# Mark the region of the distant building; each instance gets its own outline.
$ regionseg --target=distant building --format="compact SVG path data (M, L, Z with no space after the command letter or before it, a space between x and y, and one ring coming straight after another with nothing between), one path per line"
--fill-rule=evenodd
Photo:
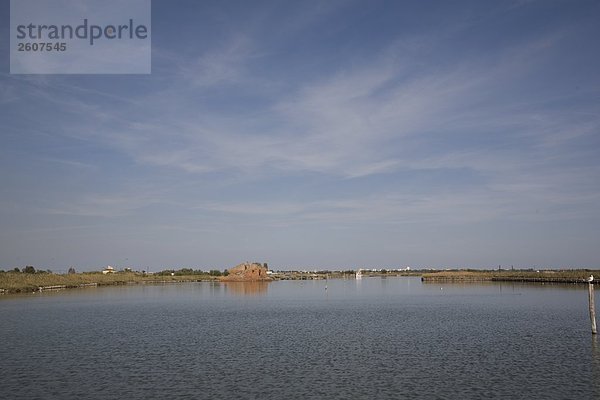
M103 271L102 269L102 273L105 274L114 273L116 272L112 266L107 266Z
M269 281L273 279L268 275L268 271L266 267L259 263L250 263L246 262L238 265L235 267L228 270L229 274L226 276L221 278L221 280L226 281Z

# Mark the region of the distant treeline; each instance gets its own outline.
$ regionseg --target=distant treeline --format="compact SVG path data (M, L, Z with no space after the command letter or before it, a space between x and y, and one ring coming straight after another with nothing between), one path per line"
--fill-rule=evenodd
M0 273L10 272L19 273L25 273L30 274L41 273L43 274L54 273L50 270L37 270L32 266L27 266L21 269L17 267L14 268L8 271L5 271L0 269Z
M211 276L216 277L229 275L228 270L222 271L215 269L213 269L206 271L198 269L186 268L180 269L166 269L156 273L153 275L164 276L187 276L198 275ZM0 269L0 273L14 273L37 274L51 274L54 272L48 269L48 270L35 269L33 266L26 266L21 269L16 267L7 271ZM125 268L121 271L115 271L115 273L122 272L127 273L136 272L129 268ZM76 274L76 268L70 267L67 273L70 274ZM97 271L93 271L89 272L82 272L85 274L91 274L99 272ZM141 272L145 274L146 270Z
M204 271L199 269L195 270L191 268L183 268L178 270L172 269L168 269L155 273L155 275L164 276L183 276L198 275L221 276L226 276L229 274L228 270L221 271L216 269L212 269L208 271Z

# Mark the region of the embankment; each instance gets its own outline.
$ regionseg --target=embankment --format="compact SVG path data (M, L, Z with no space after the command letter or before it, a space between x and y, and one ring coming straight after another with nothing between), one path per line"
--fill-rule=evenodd
M120 272L107 274L103 274L98 272L90 273L61 274L45 273L34 273L4 272L0 274L0 293L27 293L48 290L55 290L93 286L123 285L130 284L159 283L184 282L215 281L216 277L207 274L203 275L181 275L177 276L148 274L131 272Z
M600 275L600 270L569 270L567 271L483 271L447 271L423 274L421 280L425 283L455 282L456 283L481 282L522 282L545 283L568 283L579 284L587 283L590 276L595 275L597 280Z

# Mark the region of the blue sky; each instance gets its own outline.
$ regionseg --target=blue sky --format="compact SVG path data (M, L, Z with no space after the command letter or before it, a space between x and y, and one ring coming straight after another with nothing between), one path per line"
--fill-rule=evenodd
M441 267L600 267L600 4L596 1L300 1L152 1L152 75L9 75L9 1L2 1L0 97L0 269L28 265L60 271L74 265L79 270L128 265L153 270L183 266L227 268L245 260L268 262L273 268L386 266Z

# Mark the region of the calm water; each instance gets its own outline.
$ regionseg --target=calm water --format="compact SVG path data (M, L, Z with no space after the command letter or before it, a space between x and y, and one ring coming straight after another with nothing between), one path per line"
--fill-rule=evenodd
M154 286L91 288L36 295L0 297L0 397L8 399L368 399L473 399L490 398L513 399L600 399L600 342L593 339L589 328L586 287L565 286L533 286L505 284L422 284L418 278L365 278L361 280L286 281L263 284L227 284L203 283Z

